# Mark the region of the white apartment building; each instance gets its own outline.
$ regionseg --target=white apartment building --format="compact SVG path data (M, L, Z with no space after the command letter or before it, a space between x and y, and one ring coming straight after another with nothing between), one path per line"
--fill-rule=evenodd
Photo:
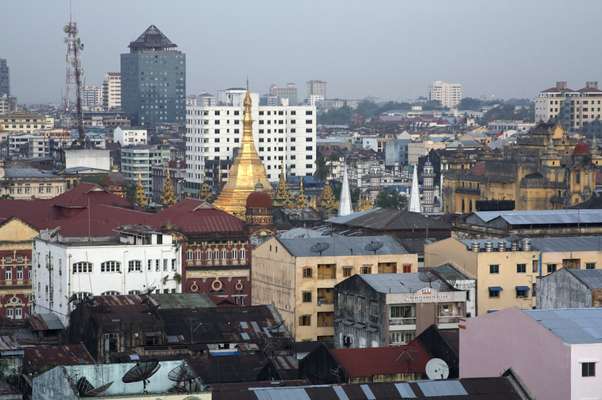
M252 103L253 133L256 149L265 166L268 177L271 181L277 181L284 162L288 176L306 176L314 174L317 147L316 142L316 109L312 106L290 106L286 105L270 106L259 106L259 95L251 93ZM211 160L230 160L234 158L235 150L239 148L243 129L243 101L245 90L237 89L226 93L220 93L221 104L216 106L204 106L189 100L187 107L186 151L187 181L200 185L205 179L205 162Z
M122 147L130 145L147 145L147 129L123 129L120 127L116 127L113 132L113 140L115 143L119 143Z
M163 146L137 145L139 146L130 146L122 147L121 152L121 172L126 180L135 185L140 177L146 196L152 196L152 166L162 164L170 160L170 147Z
M21 134L17 135L12 135L8 136L8 153L11 158L42 158L50 156L50 150L49 145L50 139L46 136L38 134Z
M103 105L105 110L121 109L121 76L119 72L108 72L105 76L103 83L102 93Z
M535 122L546 122L556 119L572 130L577 130L591 122L598 120L602 117L602 91L598 87L598 82L594 81L589 81L585 83L585 87L578 90L569 89L566 81L558 81L554 87L541 91L535 100Z
M434 81L431 85L429 89L429 94L428 98L432 101L439 101L443 107L452 108L457 107L463 97L463 86L458 83L450 83L442 81Z
M43 230L34 241L32 255L33 275L32 279L36 313L54 312L64 324L68 324L69 314L74 308L76 302L88 296L130 294L137 294L145 292L164 293L181 293L181 248L175 244L171 235L163 234L141 225L130 225L119 228L117 237L95 237L90 240L88 237L64 237L54 230Z
M82 101L82 106L84 109L93 111L102 108L103 104L103 88L95 85L85 85L82 89L81 97Z

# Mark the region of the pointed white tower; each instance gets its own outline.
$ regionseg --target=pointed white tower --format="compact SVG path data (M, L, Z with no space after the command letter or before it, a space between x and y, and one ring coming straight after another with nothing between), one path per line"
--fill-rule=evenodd
M413 174L411 190L410 195L410 200L409 204L408 211L417 213L421 213L420 195L419 190L418 182L417 167L415 164L413 167Z
M343 179L340 197L339 206L338 216L345 216L349 215L354 211L352 210L351 197L349 183L346 164L344 166Z

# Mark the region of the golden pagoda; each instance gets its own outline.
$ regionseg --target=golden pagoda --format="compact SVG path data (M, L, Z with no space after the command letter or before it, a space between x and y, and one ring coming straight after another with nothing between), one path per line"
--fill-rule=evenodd
M264 166L256 151L253 138L251 107L252 102L248 90L244 99L243 133L242 142L239 152L233 162L229 176L228 181L214 203L214 206L240 218L244 220L246 209L246 201L248 196L255 191L259 183L262 188L261 190L271 194L271 185L267 177L266 171Z

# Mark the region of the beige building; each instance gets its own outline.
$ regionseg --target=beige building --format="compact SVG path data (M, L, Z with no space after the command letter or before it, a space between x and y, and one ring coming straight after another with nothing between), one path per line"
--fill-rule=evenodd
M0 159L0 198L8 198L17 200L42 199L48 199L59 195L70 189L76 182L79 178L75 179L57 175L51 172L28 167L5 167L5 162Z
M536 281L538 277L544 276L561 268L597 269L602 267L602 238L595 236L559 237L526 238L513 240L505 239L460 240L451 238L430 244L425 246L425 266L433 267L448 263L476 280L476 314L480 315L493 311L513 307L528 309L536 307Z
M18 111L0 116L0 130L3 134L14 133L34 133L42 130L54 128L54 118L38 114L27 112Z
M547 122L552 119L558 119L571 130L578 130L587 124L602 118L602 91L598 87L598 82L594 81L588 81L583 88L576 90L568 88L567 81L558 81L554 87L541 91L535 100L535 122Z
M113 110L121 109L121 74L118 72L109 72L106 73L102 88L102 95L103 107L106 111Z
M416 272L418 265L417 255L408 253L396 240L388 236L359 236L355 237L335 236L323 237L286 239L280 238L272 238L255 249L252 256L252 304L274 304L283 318L288 328L297 341L332 340L334 333L334 285L355 274L398 273Z

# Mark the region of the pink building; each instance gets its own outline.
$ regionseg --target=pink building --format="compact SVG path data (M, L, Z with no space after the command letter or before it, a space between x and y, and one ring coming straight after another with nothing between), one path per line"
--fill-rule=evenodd
M495 376L510 368L517 374L534 397L538 399L555 400L585 400L602 399L602 309L586 308L580 309L524 310L513 308L499 311L467 320L460 331L460 378Z

